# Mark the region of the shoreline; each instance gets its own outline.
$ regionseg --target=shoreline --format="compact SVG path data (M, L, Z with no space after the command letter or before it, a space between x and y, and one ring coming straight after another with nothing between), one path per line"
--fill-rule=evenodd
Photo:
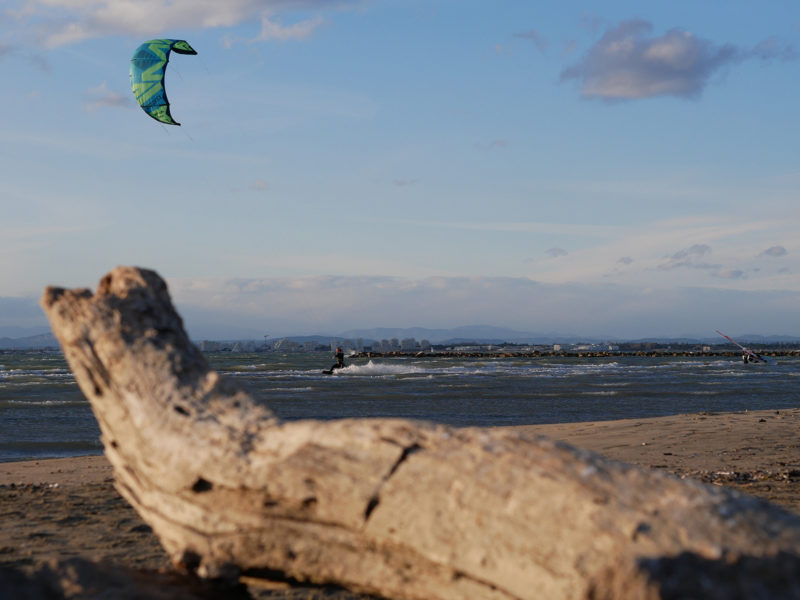
M507 427L526 435L542 435L599 453L611 459L723 486L767 500L800 516L800 408L723 413L700 413L610 421L514 426ZM31 574L53 561L70 559L103 560L128 567L155 571L172 569L167 556L150 528L114 489L112 468L103 454L65 458L43 459L0 463L0 568L9 567ZM307 598L292 594L262 596L254 592L252 597L287 598ZM361 596L348 594L336 597L352 599Z
M528 435L544 435L603 455L610 459L667 471L681 477L733 479L737 473L770 474L800 481L800 408L718 413L708 412L615 420L503 426L495 427L515 430ZM53 488L69 489L84 485L113 482L113 470L103 454L53 458L46 458L0 462L0 489L12 486L49 486ZM800 498L788 502L800 515Z

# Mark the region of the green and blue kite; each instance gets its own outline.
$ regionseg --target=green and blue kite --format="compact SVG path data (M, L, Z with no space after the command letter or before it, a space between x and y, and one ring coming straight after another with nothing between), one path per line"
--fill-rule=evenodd
M147 114L158 121L166 124L179 125L171 116L169 103L164 86L165 71L171 51L181 54L196 55L197 53L185 40L165 39L156 39L145 42L138 47L131 60L130 74L132 89L138 103Z

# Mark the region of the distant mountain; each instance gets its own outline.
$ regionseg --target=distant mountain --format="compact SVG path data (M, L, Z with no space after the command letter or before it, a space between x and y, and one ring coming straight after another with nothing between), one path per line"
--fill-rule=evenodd
M739 337L736 341L743 343L795 343L800 342L800 338L796 336L786 336L782 335L766 336L755 334L746 334Z
M59 344L55 337L50 333L41 334L19 338L10 338L6 337L0 338L0 349L32 349L55 348L60 348Z
M715 344L726 343L720 336L697 337L679 337L673 338L656 336L638 339L611 337L581 336L573 333L539 332L528 332L486 325L457 327L449 329L434 329L417 327L407 328L387 328L355 329L342 332L336 338L372 340L414 338L419 341L425 339L435 344L451 345L473 342L498 344L503 342L523 344L543 344L600 343L604 342L623 343L701 344ZM769 335L765 336L752 334L735 337L736 341L745 344L790 343L800 343L800 337L792 336Z
M340 337L350 339L360 338L372 340L414 338L419 341L425 339L435 344L449 344L474 342L485 343L499 343L503 342L527 344L533 343L544 344L575 341L579 340L578 336L526 332L486 325L475 325L458 327L449 329L433 329L417 327L407 328L379 328L350 330L341 333Z

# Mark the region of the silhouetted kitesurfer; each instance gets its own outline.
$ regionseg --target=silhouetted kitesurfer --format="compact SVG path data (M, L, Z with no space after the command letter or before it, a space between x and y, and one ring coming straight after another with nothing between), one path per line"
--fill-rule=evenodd
M336 365L333 366L332 369L344 368L344 354L341 348L337 346L335 357L337 361Z
M337 362L331 366L329 370L323 372L327 374L331 374L334 370L344 368L344 354L341 348L337 346L335 356Z

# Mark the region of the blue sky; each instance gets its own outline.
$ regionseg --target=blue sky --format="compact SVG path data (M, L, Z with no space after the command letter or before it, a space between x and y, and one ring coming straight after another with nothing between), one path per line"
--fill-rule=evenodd
M800 335L799 89L800 5L787 1L561 2L556 5L520 1L150 0L7 0L0 7L0 209L0 336L47 330L37 303L44 286L94 287L102 275L119 263L153 268L165 278L192 337L216 338L338 332L353 328L489 324L533 332L626 337L759 333ZM188 40L198 56L172 55L165 84L179 128L159 125L135 104L128 77L130 55L143 40L164 37Z

